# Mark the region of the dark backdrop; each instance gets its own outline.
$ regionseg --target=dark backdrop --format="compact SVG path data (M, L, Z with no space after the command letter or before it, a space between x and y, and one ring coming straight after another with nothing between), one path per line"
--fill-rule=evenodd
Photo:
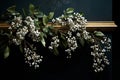
M2 0L0 3L0 14L4 13L2 12L4 11L10 6L14 5L14 3L17 7L17 10L20 10L22 8L28 8L29 3L32 3L38 6L40 6L41 10L42 11L47 14L48 12L53 11L55 12L55 16L58 16L62 14L63 10L69 7L73 7L75 10L75 11L79 12L83 12L84 13L86 18L89 20L104 20L102 21L107 20L112 20L112 0L25 0L27 1L23 0Z

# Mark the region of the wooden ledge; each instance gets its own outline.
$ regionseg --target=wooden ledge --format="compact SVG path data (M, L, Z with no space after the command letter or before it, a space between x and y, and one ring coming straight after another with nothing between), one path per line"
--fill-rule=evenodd
M92 31L96 30L99 31L106 31L104 32L109 31L116 31L114 30L118 27L117 26L114 22L115 21L88 21L87 26L86 24L87 30Z
M88 21L88 25L87 23L86 27L117 27L114 22L115 21Z
M88 21L87 25L86 26L87 31L96 31L94 30L107 32L112 31L116 31L114 30L118 27L117 26L114 22L115 21ZM69 28L65 27L61 27L61 25L55 25L54 24L55 28L63 30L67 30Z
M117 26L114 22L115 21L88 21L87 26L86 24L86 29L89 31L95 31L93 30L102 31L114 31L115 30ZM7 29L10 25L4 22L1 22L0 25L0 29ZM62 25L55 25L54 24L55 28L63 30L67 29L68 28L62 27L60 26Z

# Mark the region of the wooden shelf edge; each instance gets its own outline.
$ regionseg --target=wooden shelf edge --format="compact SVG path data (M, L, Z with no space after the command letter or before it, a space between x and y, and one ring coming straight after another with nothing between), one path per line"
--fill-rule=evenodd
M97 30L98 31L102 31L106 32L111 31L111 32L116 30L117 26L114 22L115 21L88 21L87 25L86 26L87 30L89 31L93 31Z
M89 31L97 30L104 31L114 31L115 30L117 26L114 22L115 21L88 21L88 23L86 25L86 29ZM4 22L0 23L0 29L7 29L10 25L7 23ZM61 25L55 25L55 28L62 29L64 30L64 27L61 27Z
M87 31L96 31L94 30L99 31L105 31L103 32L115 31L117 27L117 25L113 22L115 21L88 21L88 24L87 22L86 27ZM65 30L69 28L63 27L60 26L62 25L55 25L55 28L63 30Z
M88 25L87 23L86 27L117 27L117 25L113 22L115 21L88 21Z

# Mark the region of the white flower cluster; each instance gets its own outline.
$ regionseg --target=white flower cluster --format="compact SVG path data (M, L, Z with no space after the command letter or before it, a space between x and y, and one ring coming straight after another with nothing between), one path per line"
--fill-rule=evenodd
M15 28L17 30L15 35L12 40L12 42L16 44L16 45L20 45L22 40L24 40L25 39L25 35L29 32L33 35L31 36L32 40L38 42L40 39L40 31L36 30L35 27L36 29L34 22L34 20L29 16L27 16L25 20L24 19L23 21L21 16L17 17L15 15L15 18L13 19L13 23L12 21L10 28L9 26L9 30L11 30L11 32L14 36L13 30L14 31Z
M36 52L31 50L28 48L24 48L25 53L24 58L25 56L25 63L29 64L30 68L31 67L33 66L36 70L36 68L39 68L39 64L42 62L43 56L41 56L37 54L36 53Z
M95 42L94 36L93 38L89 33L89 32L86 31L86 27L85 26L87 22L87 21L81 14L77 13L73 13L68 15L63 15L57 18L52 20L54 24L55 23L58 23L62 25L62 26L66 26L69 27L69 31L68 29L66 40L67 38L68 49L67 49L64 51L68 53L68 54L67 58L71 58L72 52L73 50L73 53L78 46L77 40L79 40L81 38L85 39L83 40L92 41L90 42L94 43L94 45L90 47L93 49L93 52L91 52L91 55L94 57L93 62L94 60L93 67L95 70L93 71L98 72L103 71L103 70L105 66L106 63L108 66L109 62L106 55L104 54L108 52L106 51L109 51L111 48L110 42L111 42L109 38L105 37L104 38L104 39L100 41L100 44ZM97 42L99 42L98 40Z
M111 39L107 37L103 37L105 38L102 40L101 39L101 43L106 46L103 47L107 50L105 51L110 51L111 49Z
M105 65L109 65L109 60L108 60L106 55L105 55L111 48L110 43L111 41L108 37L108 40L105 36L104 40L101 40L102 45L98 44L96 44L90 47L93 49L93 53L92 51L91 54L94 58L93 61L94 61L93 66L95 72L98 72L103 71L103 70L105 66ZM102 46L103 45L105 46Z
M68 54L67 58L71 58L71 54L72 56L71 51L76 51L74 50L78 47L77 42L75 37L74 36L72 37L67 37L68 49L67 49L64 51L68 53Z
M29 16L28 15L24 21L26 23L26 27L27 26L29 31L31 32L35 31L35 27L34 20Z
M54 47L58 47L59 46L59 42L60 42L58 38L58 36L54 36L53 38L52 36L52 40L53 40L48 48L50 49L54 49Z
M14 18L12 22L11 23L11 27L10 25L9 29L12 35L11 39L12 37L12 43L17 44L15 45L20 45L23 40L25 40L25 37L28 32L30 35L29 37L34 41L36 42L40 41L40 31L36 29L36 27L34 23L34 19L33 19L29 16L26 17L24 21L21 16L14 16ZM34 66L35 68L39 67L39 63L42 62L42 58L44 57L37 54L36 53L36 52L31 50L28 48L24 48L25 53L24 57L25 55L25 62L29 64L29 66Z
M66 26L69 27L69 31L68 29L66 40L67 38L68 49L67 49L64 51L68 53L68 54L67 58L71 58L71 54L72 56L71 51L76 51L74 50L78 47L77 43L77 39L81 38L82 37L86 39L90 38L89 34L86 30L85 24L86 26L87 20L79 13L73 13L68 15L67 16L63 15L57 18L52 20L54 24L55 23L58 23L62 25L62 26Z
M90 34L89 36L89 31L88 33L85 29L83 32L83 38L86 40L92 39L91 36Z
M15 15L13 21L12 20L11 25L8 29L12 32L10 33L13 34L12 30L13 32L16 28L17 29L16 36L17 37L13 37L12 42L17 45L20 45L21 44L21 40L23 40L26 33L28 32L27 27L20 28L24 25L22 25L23 21L21 16L20 15L18 16Z
M28 33L28 27L24 26L23 28L19 28L16 33L16 35L20 40L24 40L25 35Z
M53 23L58 23L62 25L63 26L69 26L70 28L70 30L74 31L83 29L87 29L85 28L85 24L87 23L87 20L84 18L86 17L84 17L79 13L72 13L74 14L67 15L67 18L63 13L63 15L57 18L52 20ZM72 28L73 28L73 29L72 30Z
M12 39L13 43L17 44L15 45L20 45L22 40L24 40L25 36L28 32L28 29L25 25L23 28L19 28L16 33L16 37L15 37Z
M38 30L36 30L36 25L35 27L34 20L29 16L27 16L25 21L23 22L25 22L27 27L28 27L29 32L31 32L32 36L30 36L33 41L39 42L40 40L40 31Z
M37 30L32 31L34 32L29 33L28 37L29 36L34 42L39 42L40 40L40 36L41 32Z
M13 38L12 41L15 45L20 45L21 44L21 40L16 38Z
M12 22L11 21L11 26L7 29L11 29L10 30L18 28L22 26L22 21L23 21L21 16L14 16L14 18Z

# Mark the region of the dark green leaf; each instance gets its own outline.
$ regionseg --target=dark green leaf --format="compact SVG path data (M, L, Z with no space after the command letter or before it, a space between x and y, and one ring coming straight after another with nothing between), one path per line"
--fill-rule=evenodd
M61 34L61 38L64 40L66 40L65 35L63 34Z
M35 10L34 15L38 15L37 16L40 14L38 13L40 12L36 11Z
M64 39L62 42L61 40L62 47L63 45L66 49L67 45L67 43Z
M51 32L49 32L49 35L53 36L53 33Z
M10 54L9 51L9 47L7 46L4 52L4 58L6 59L9 55Z
M82 12L79 13L83 16L84 16L84 13Z
M40 24L39 26L40 22L37 20L34 21L37 31L39 28L40 30Z
M99 37L101 37L106 36L100 31L94 31L94 34Z
M27 16L26 13L25 9L23 8L22 7L23 15L26 16Z
M84 46L85 42L84 38L81 38L79 39L81 46Z
M48 27L44 27L43 30L46 34L49 30Z
M42 44L45 48L46 44L46 43L44 38L42 38L41 41Z
M43 24L46 25L47 25L48 21L48 18L45 14L43 17Z
M41 12L34 12L34 14L35 14L37 18L41 18L45 15Z
M52 26L48 26L49 30L53 30L55 28Z
M46 44L44 37L44 33L41 32L40 38L41 36L40 40L43 46L44 46L45 48Z
M59 53L56 47L54 47L54 53L53 51L54 55L58 56L59 54Z
M39 15L40 13L40 11L35 7L34 11L34 15Z
M19 47L21 53L23 53L23 48L21 44Z
M49 19L52 19L54 15L54 12L50 12L48 16Z
M29 11L32 16L34 14L35 6L32 4L30 4L29 7Z
M11 13L15 12L16 6L14 5L10 7L6 10Z
M47 38L47 34L44 34L44 37Z
M74 9L72 8L67 8L66 11L66 13L70 14L68 13L73 13L74 11Z

